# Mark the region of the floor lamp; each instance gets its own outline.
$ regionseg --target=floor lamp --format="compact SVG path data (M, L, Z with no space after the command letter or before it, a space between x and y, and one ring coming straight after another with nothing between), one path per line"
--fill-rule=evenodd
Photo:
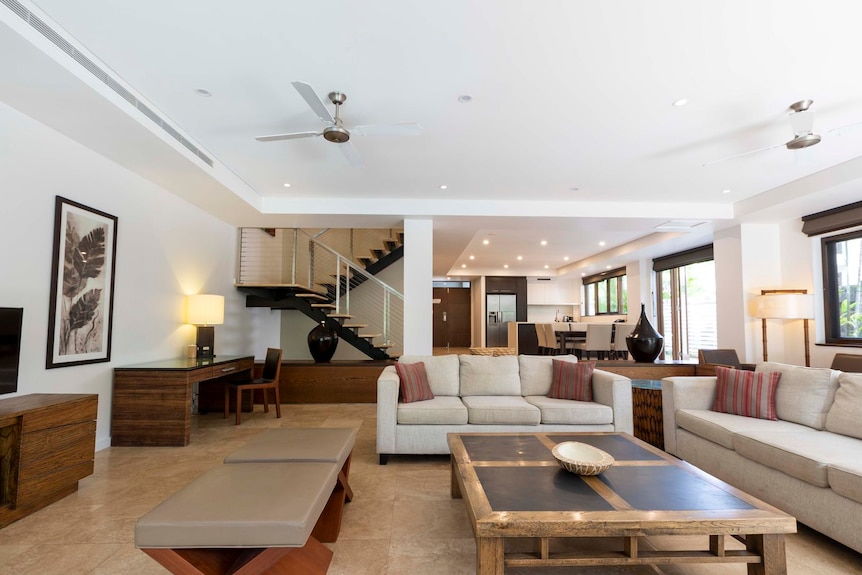
M762 326L763 362L768 361L767 344L767 319L803 319L804 325L804 343L805 365L810 367L809 336L808 320L814 317L814 300L813 295L807 294L807 290L761 290L761 295L754 299L754 316L762 319Z

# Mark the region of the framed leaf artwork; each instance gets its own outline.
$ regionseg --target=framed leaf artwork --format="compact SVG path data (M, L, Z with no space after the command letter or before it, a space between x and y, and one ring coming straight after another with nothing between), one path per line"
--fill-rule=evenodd
M46 369L110 361L116 247L117 217L88 207L57 195L55 207L55 223L47 350Z

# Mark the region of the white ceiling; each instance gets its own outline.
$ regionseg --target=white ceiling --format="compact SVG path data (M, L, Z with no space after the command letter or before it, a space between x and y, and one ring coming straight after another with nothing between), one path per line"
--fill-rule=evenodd
M850 183L862 174L855 164L836 181L824 176L799 180L862 155L862 129L828 130L862 121L862 79L857 71L862 47L862 4L854 1L692 1L469 0L349 2L161 0L133 3L104 0L21 0L78 43L211 156L234 181L227 185L247 204L257 202L264 214L232 223L247 225L396 225L404 217L434 217L435 275L519 274L538 275L595 270L632 260L632 254L658 254L707 242L712 231L742 217L761 220L787 213L779 203L804 200L805 209L823 209L860 199ZM323 100L334 89L349 95L341 113L347 128L361 124L418 122L424 130L419 137L352 137L365 167L352 169L335 145L320 138L260 143L255 135L320 129L322 124L291 85L297 79L313 85ZM787 106L803 98L813 98L819 145L795 153L782 147L703 167L704 163L790 140ZM0 84L0 98L16 107L27 107L23 78L15 89ZM680 220L695 226L689 231L656 232L657 225ZM199 197L190 200L230 221L228 212ZM471 104L458 103L462 94L473 96ZM197 95L198 87L212 92L211 98Z

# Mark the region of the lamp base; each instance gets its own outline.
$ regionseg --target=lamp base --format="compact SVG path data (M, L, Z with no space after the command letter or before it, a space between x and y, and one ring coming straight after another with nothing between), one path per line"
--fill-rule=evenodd
M214 326L198 326L197 329L196 344L197 352L196 356L198 359L205 358L211 358L215 357L214 350Z

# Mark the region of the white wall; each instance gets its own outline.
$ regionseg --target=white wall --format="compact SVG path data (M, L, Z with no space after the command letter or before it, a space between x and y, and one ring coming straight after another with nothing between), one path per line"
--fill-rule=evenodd
M184 294L203 292L222 294L226 297L225 324L216 328L216 354L263 353L259 343L278 331L277 316L268 310L251 310L244 307L244 299L233 286L236 256L236 230L168 192L0 103L0 188L3 199L0 230L0 307L24 307L23 337L17 395L36 393L98 393L97 449L109 446L112 379L112 367L180 356L195 337L194 327L184 324ZM45 370L55 198L57 194L118 217L111 362Z
M433 343L433 275L432 271L433 255L433 221L429 219L407 219L404 223L405 242L404 249L404 355L431 355Z

